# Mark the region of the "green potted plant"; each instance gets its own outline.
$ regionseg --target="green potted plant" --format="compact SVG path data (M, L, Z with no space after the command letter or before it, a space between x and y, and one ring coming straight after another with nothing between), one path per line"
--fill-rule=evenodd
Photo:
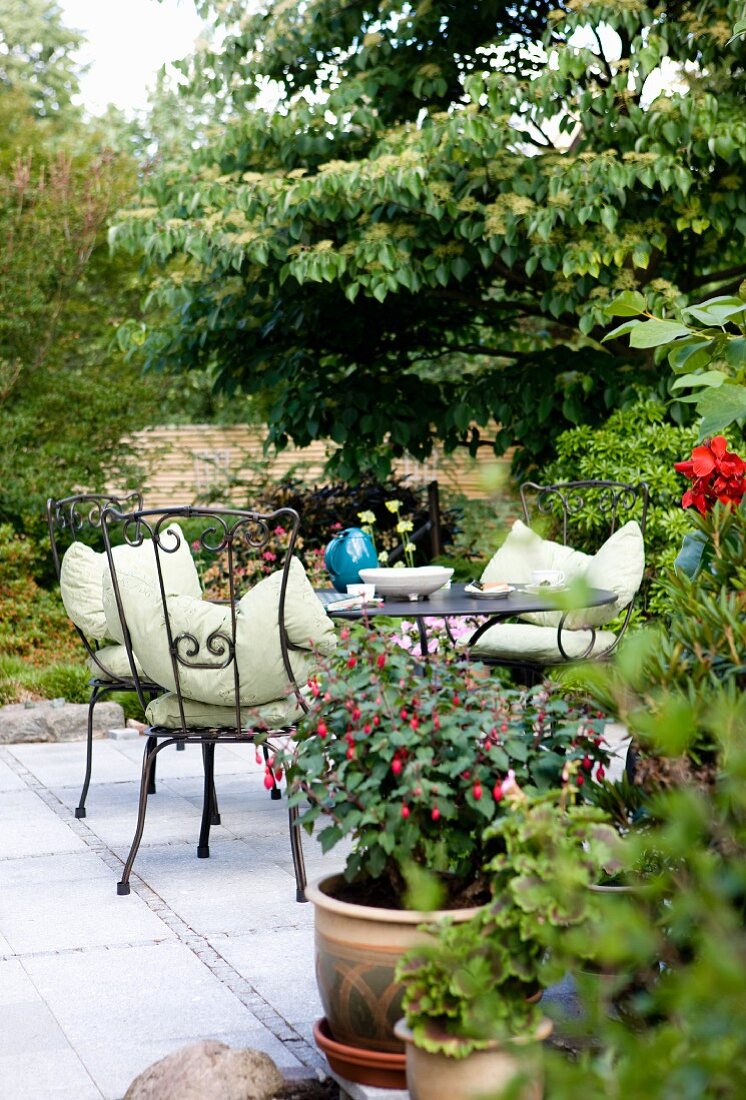
M542 989L562 977L567 961L562 938L570 928L575 931L573 955L598 920L599 901L590 888L613 860L620 840L599 808L574 804L570 787L528 798L515 784L508 795L509 812L499 816L486 831L486 839L500 847L485 868L490 877L492 899L464 923L443 922L432 930L432 940L409 951L399 963L397 974L404 984L404 1017L395 1028L407 1045L407 1084L412 1100L470 1100L474 1097L500 1094L512 1082L515 1096L535 1098L541 1096L541 1075L537 1044L551 1032L551 1022L543 1018L539 1002Z
M593 776L602 777L606 755L602 742L604 720L540 686L525 692L503 686L474 663L465 663L449 652L419 662L389 637L364 628L342 631L336 655L309 684L314 706L277 763L286 767L293 801L302 807L301 823L310 831L317 828L324 852L345 839L350 844L344 871L308 886L307 895L315 907L318 982L330 1037L336 1042L402 1057L403 1047L392 1031L401 1011L401 989L393 975L401 952L426 938L418 928L434 908L465 920L490 898L489 879L483 868L500 847L485 831L502 813L505 789L516 781L526 790L546 790L565 780L580 789ZM408 885L423 867L432 872L436 895L418 909L409 908ZM569 779L568 761L576 763Z

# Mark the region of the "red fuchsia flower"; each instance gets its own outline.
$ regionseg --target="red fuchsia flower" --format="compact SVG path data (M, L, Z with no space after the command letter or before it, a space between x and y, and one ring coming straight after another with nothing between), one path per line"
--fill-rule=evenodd
M717 501L739 505L746 491L746 462L736 454L728 451L725 436L715 436L708 443L694 448L690 460L674 464L675 470L691 480L693 485L683 495L681 503L683 508L695 507L701 514L707 514Z

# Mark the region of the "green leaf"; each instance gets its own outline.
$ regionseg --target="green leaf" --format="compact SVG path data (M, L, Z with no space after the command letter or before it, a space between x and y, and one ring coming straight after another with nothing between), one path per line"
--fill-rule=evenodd
M657 319L653 319L639 324L631 334L630 339L630 346L640 349L657 347L673 341L681 337L690 335L692 330L679 322Z
M642 294L637 291L625 291L607 304L604 311L607 315L612 316L633 317L645 312L646 307L646 301Z
M724 353L724 357L727 363L736 370L738 370L746 366L746 337L739 337L728 341Z
M603 343L631 332L643 322L636 320L627 321L618 326L604 336L601 342Z
M681 376L675 380L671 387L671 391L686 388L704 387L706 386L715 387L719 386L726 381L727 376L723 372L716 370L712 370L698 374L689 374Z
M702 395L696 405L697 412L703 417L700 427L700 439L704 439L723 430L731 424L746 416L746 387L725 383L719 387L707 389Z
M708 543L706 535L701 530L684 536L681 548L674 562L675 571L692 579L698 575L702 568Z
M692 338L674 345L668 356L668 361L675 373L680 373L685 371L690 373L707 365L714 356L717 344L715 340Z

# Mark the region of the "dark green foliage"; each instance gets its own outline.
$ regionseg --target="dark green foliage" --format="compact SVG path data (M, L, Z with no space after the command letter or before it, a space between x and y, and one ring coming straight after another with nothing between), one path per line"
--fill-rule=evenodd
M269 462L257 463L250 479L230 482L230 488L234 501L243 497L243 507L268 512L285 507L295 509L300 517L300 535L298 553L315 582L329 582L322 559L324 549L334 535L344 528L361 526L360 512L372 512L375 516L375 537L378 550L395 551L402 541L396 531L396 517L386 508L386 501L395 500L401 501L401 515L413 523L415 532L419 532L429 517L426 486L410 486L404 479L392 477L382 483L366 475L358 483L333 482L322 484L309 484L300 471L290 474L279 482L272 479ZM447 543L458 522L458 511L443 504L441 512L442 540ZM425 564L433 558L430 537L426 531L418 536L418 564Z
M28 539L17 535L9 525L0 524L0 653L28 658L35 663L73 656L80 645L63 607L57 590L49 591L39 587L33 574L42 569L42 549Z
M731 292L744 275L746 131L742 107L745 43L726 40L739 3L705 0L696 6L565 6L428 3L271 2L259 14L246 14L244 3L205 3L201 8L227 37L221 52L202 51L182 65L194 93L218 95L219 125L186 154L170 156L146 181L138 205L122 214L113 236L121 245L143 255L154 280L148 328L130 324L121 330L123 344L155 366L214 370L219 387L258 398L277 446L329 437L341 446L333 461L344 478L371 467L380 478L398 454L427 455L436 439L449 451L461 443L476 444L497 420L497 451L519 442L518 462L547 461L554 437L571 424L598 423L629 396L634 382L659 380L650 348L599 342L611 325L604 307L621 292L641 293L659 315L710 292ZM249 109L254 92L269 78L278 82L280 110ZM682 73L681 84L646 102L662 71Z

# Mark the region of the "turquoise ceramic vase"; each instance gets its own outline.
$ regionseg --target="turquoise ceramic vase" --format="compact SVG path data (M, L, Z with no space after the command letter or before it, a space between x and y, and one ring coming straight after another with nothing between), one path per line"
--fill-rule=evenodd
M372 537L360 528L353 527L343 530L330 541L325 550L324 561L335 589L340 592L345 592L348 584L360 583L360 570L378 567L378 559Z

